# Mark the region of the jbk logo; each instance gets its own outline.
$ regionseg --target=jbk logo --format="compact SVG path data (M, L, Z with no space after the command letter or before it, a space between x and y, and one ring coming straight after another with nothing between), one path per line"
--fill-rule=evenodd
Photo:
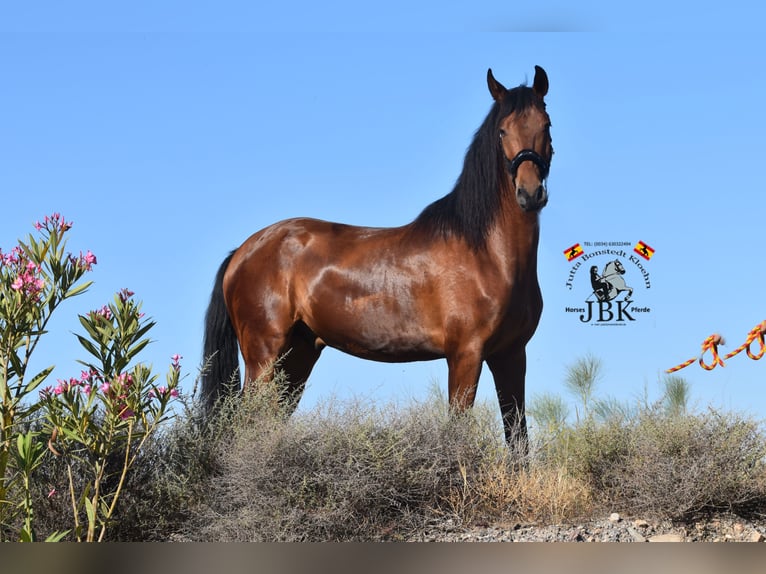
M638 284L648 290L651 286L649 272L639 258L649 261L654 254L654 250L641 240L633 248L634 254L628 254L623 247L633 245L629 242L589 242L577 243L563 252L568 262L580 259L570 267L566 288L574 291L577 283L577 290L585 298L582 303L565 307L565 312L576 315L581 323L597 325L626 325L637 320L640 316L651 312L650 307L638 304L634 301L634 289L632 283L639 273L644 282ZM578 272L586 261L590 263L588 274ZM626 273L626 260L632 273ZM598 247L594 250L587 249Z

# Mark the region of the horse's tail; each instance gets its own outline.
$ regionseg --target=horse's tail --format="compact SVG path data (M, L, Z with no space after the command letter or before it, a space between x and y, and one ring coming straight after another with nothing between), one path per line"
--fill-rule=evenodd
M223 277L234 254L233 250L221 265L216 276L210 302L206 313L203 349L204 368L201 377L201 400L205 413L209 413L221 396L238 391L240 386L238 344L237 337L225 304L223 293Z

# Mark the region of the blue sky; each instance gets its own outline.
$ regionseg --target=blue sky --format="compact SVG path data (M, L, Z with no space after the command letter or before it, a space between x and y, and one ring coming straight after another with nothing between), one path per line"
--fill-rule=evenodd
M214 275L223 257L256 230L283 218L304 215L359 225L392 226L410 222L424 206L452 190L466 149L492 102L484 80L488 66L508 88L532 80L535 64L545 67L550 80L548 104L556 153L549 178L550 202L542 213L538 268L546 307L536 335L528 347L528 397L547 392L562 394L566 367L589 352L602 360L605 374L597 391L624 400L659 395L663 370L695 355L707 334L722 333L732 351L766 315L760 292L766 278L761 256L766 195L761 167L766 95L760 8L715 8L693 13L666 4L627 9L593 3L538 3L528 8L488 1L460 4L426 3L364 7L359 3L283 3L271 8L253 3L133 3L122 9L96 3L7 5L0 9L0 185L4 205L0 246L9 248L46 214L58 211L74 222L69 245L72 251L91 249L98 257L90 292L63 305L38 353L40 365L57 364L54 378L79 374L76 315L101 306L123 287L131 288L157 323L145 359L163 372L173 353L183 354L189 388L201 359L202 323ZM624 326L586 326L564 308L585 302L585 267L577 272L577 289L565 287L572 265L561 252L575 242L645 241L657 251L645 265L652 283L647 290L633 265L626 266L636 305L652 309ZM422 396L433 381L446 388L445 361L392 365L363 362L328 349L315 368L302 406L308 408L330 395L388 400ZM756 362L741 354L709 373L694 365L679 373L690 382L693 402L766 417L765 360ZM487 368L479 384L479 399L496 400Z

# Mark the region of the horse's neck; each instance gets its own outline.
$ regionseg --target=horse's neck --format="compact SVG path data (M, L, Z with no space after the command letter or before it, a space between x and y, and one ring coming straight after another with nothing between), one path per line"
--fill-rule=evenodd
M518 206L508 205L498 219L492 232L488 246L500 260L512 267L515 272L520 272L532 279L536 280L537 258L540 231L538 213L523 213Z

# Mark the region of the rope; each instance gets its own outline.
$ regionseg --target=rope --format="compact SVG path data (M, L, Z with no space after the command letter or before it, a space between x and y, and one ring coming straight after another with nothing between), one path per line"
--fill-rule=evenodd
M763 355L766 350L766 345L764 342L764 336L766 333L766 321L762 321L759 325L755 326L748 334L746 341L741 346L729 353L723 358L727 360L746 349L747 351L747 355L754 360L759 360ZM758 340L760 345L760 351L755 355L751 350L751 344L757 340Z
M672 373L682 369L690 365L696 361L699 361L700 366L707 370L712 370L717 364L724 365L718 354L717 348L718 344L723 344L721 336L717 334L714 334L707 337L701 345L702 351L699 357L694 357L670 369L665 370L668 373ZM710 365L704 362L704 354L709 350L711 351L713 357L713 361Z
M699 359L700 366L706 370L713 370L718 365L724 368L724 362L718 355L718 350L717 348L719 344L725 344L721 336L717 334L714 334L705 339L702 345L702 353ZM704 363L704 355L706 350L710 350L713 358L713 361L709 364Z
M699 357L695 357L683 362L676 366L666 370L666 373L673 373L686 367L698 360L700 366L706 370L712 370L718 365L724 367L724 360L730 359L744 350L746 350L749 357L754 360L760 359L766 352L766 344L764 337L766 334L766 321L763 321L749 331L746 341L741 345L721 358L718 353L718 345L725 344L722 338L719 334L713 334L706 338L701 345L702 351ZM761 348L755 353L751 350L751 346L757 340ZM712 362L706 363L704 359L705 353L710 351L712 358Z

